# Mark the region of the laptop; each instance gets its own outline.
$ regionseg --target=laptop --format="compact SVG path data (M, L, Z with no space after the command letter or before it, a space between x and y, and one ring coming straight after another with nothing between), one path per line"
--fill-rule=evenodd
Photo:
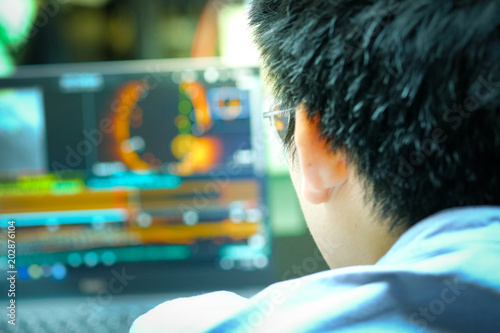
M0 332L125 332L136 317L164 300L223 289L249 296L274 280L266 192L266 167L261 116L263 101L258 67L229 67L217 59L180 59L28 66L19 67L11 77L0 79L0 244L3 249L0 256L1 288L8 298L2 297L3 318L0 322Z

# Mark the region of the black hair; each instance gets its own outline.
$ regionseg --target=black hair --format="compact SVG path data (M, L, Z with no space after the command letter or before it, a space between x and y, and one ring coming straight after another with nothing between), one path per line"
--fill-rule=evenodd
M305 101L310 117L321 114L320 128L322 135L328 139L333 151L345 150L350 162L354 163L378 212L395 225L411 226L422 219L446 208L462 206L500 205L500 0L475 0L253 0L250 12L250 23L264 63L266 75L276 99L289 108ZM293 140L293 126L288 136L289 145Z

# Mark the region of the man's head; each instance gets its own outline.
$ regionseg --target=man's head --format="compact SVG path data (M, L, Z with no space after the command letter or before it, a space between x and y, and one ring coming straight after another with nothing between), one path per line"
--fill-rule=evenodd
M305 214L314 236L325 255L324 243L345 242L342 251L351 251L348 244L363 240L363 229L367 237L383 230L389 235L379 250L383 254L402 231L424 218L446 208L470 205L500 205L500 72L500 2L484 0L399 0L331 0L317 1L295 0L253 0L250 16L257 43L262 54L267 75L276 99L284 106L296 109L288 137L288 145L295 151L297 179L302 205L312 207ZM374 261L351 258L346 262L330 259L331 267ZM350 233L359 233L354 241ZM331 240L332 235L342 238ZM320 237L321 230L328 230Z

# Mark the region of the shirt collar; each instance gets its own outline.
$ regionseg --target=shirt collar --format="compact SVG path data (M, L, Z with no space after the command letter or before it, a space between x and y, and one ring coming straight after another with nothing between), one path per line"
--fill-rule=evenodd
M385 255L378 261L376 265L391 264L404 260L406 262L413 257L425 255L426 252L434 252L439 248L444 249L452 245L460 244L462 246L474 241L493 241L500 244L500 232L491 232L491 227L500 230L500 207L494 206L476 206L474 207L463 207L444 210L429 217L419 222L410 228L402 235Z

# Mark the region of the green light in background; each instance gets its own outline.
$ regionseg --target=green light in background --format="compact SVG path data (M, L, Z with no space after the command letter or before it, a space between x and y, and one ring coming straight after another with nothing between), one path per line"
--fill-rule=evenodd
M192 107L191 103L187 100L184 100L179 103L179 112L182 114L188 114L191 112L192 108Z
M235 260L252 259L262 255L270 255L270 247L265 247L258 249L253 248L247 245L238 244L236 245L224 245L220 247L219 252L219 256L222 258L226 258Z
M52 193L57 195L68 194L72 194L81 193L85 189L85 185L83 180L78 179L76 180L72 180L66 181L56 182L51 185L50 189Z
M37 280L35 279L39 279L43 275L43 271L42 267L36 264L33 264L28 267L28 272L31 278Z
M191 123L186 119L179 121L178 127L182 133L186 133L190 132L191 128Z
M102 252L101 258L104 265L109 266L113 265L116 261L117 258L116 257L115 253L111 251L107 251L103 253Z
M18 48L20 44L27 42L31 35L32 24L36 16L37 4L35 0L0 0L0 8L3 8L0 12L0 32L3 38L0 38L0 77L10 74L14 68L14 64L11 58L10 53Z
M75 253L70 253L67 257L67 261L70 266L75 267L79 267L83 263L81 255L79 253L73 252Z

